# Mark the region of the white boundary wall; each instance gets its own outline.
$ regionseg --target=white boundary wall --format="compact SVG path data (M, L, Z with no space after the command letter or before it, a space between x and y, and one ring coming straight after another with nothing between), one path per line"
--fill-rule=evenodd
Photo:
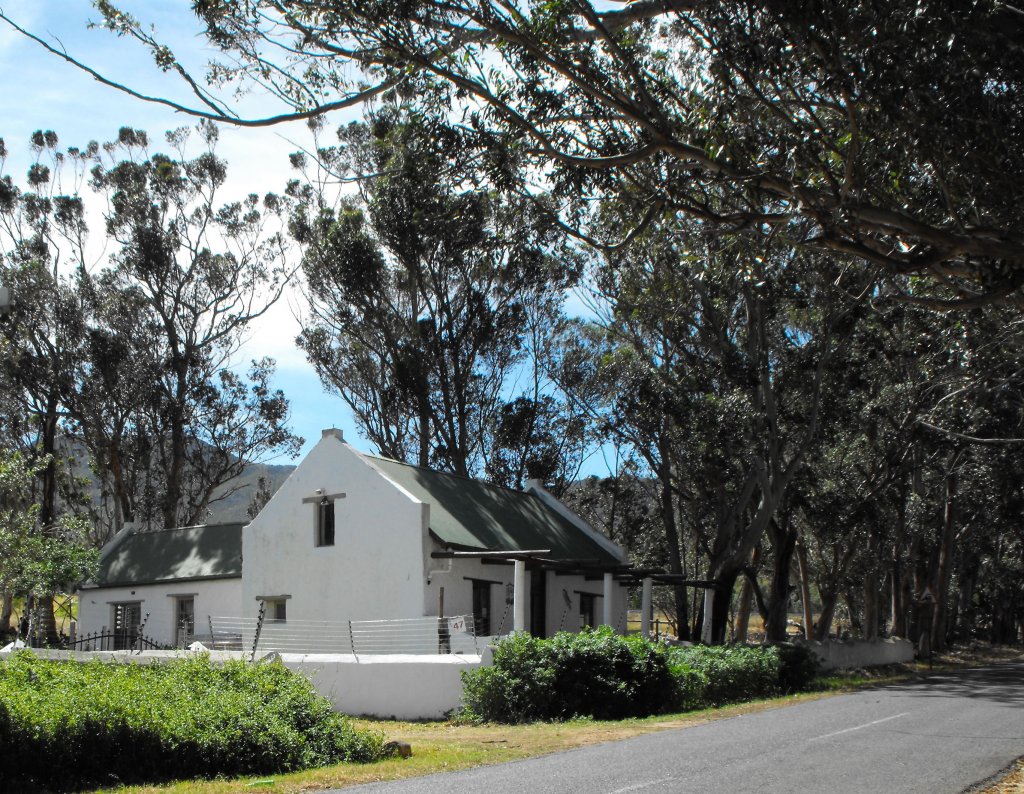
M350 715L411 720L422 719L440 719L460 707L462 691L461 672L491 664L489 649L481 655L413 655L357 656L342 654L270 654L292 670L308 678L320 694L328 698L336 711ZM93 652L32 649L33 653L43 658L85 661L96 659L126 663L151 664L189 655L186 651L145 651L140 654L122 651L110 652ZM218 651L209 653L213 661L248 658L247 653Z
M440 719L460 707L462 692L461 672L478 668L486 664L480 655L406 655L366 656L281 654L281 660L289 668L307 677L321 694L328 698L336 710L351 715L410 720L421 719Z
M870 641L862 640L850 640L846 641L830 640L825 642L807 641L799 642L810 648L819 658L822 670L857 668L911 662L914 657L914 645L908 640L897 638Z

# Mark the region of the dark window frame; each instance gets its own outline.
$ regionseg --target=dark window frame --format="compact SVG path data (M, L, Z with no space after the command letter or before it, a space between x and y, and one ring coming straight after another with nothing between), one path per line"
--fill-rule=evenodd
M474 632L476 636L490 636L493 601L492 587L496 582L480 579L470 579L472 586L472 611L474 619Z
M579 598L579 610L581 629L587 627L594 627L596 620L596 601L598 597L596 594L582 592L578 592Z
M316 547L333 547L336 543L336 513L334 500L325 497L316 504L316 528L315 543Z

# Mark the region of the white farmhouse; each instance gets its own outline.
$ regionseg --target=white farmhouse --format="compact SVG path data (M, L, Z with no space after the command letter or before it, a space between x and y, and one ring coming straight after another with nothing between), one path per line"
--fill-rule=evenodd
M262 616L263 632L281 635L308 632L308 651L319 650L315 624L345 625L348 621L409 620L433 616L472 615L477 637L527 630L538 636L604 623L625 629L626 590L614 576L630 569L624 551L585 523L535 482L522 492L361 453L345 443L339 430L329 429L249 526L225 525L150 532L131 532L114 540L106 550L99 580L81 592L80 635L149 615L143 632L161 643L179 643L183 615L191 608L195 634L202 638L206 624L218 616L235 615L249 626ZM242 549L237 567L231 548L237 534Z
M196 626L197 617L206 622L209 615L240 614L242 582L242 523L235 523L148 531L128 524L102 549L97 580L79 587L78 627L80 640L98 634L84 647L115 650L134 647L139 633L162 645L182 646L196 634L208 633L202 625Z

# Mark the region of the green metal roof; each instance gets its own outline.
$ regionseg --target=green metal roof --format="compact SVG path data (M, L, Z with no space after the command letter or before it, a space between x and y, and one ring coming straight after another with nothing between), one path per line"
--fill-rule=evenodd
M456 548L491 551L517 551L551 549L549 558L564 561L590 561L601 564L622 563L582 529L554 510L535 494L517 491L456 475L439 472L383 458L365 456L389 478L421 501L429 504L429 528L442 542Z
M229 523L149 531L130 530L114 540L101 559L98 573L94 583L98 586L111 586L198 579L240 577L242 573L242 523Z

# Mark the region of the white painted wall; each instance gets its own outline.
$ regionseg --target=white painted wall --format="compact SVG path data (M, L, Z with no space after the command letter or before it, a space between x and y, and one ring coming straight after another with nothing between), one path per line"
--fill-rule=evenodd
M601 625L603 612L603 582L601 578L589 580L580 575L562 575L550 571L546 572L547 602L546 622L547 636L551 636L559 630L577 632L582 628L580 613L580 593L587 593L596 595L594 614L595 626ZM612 627L619 633L624 633L626 626L627 589L615 582L612 592ZM539 572L530 572L528 576L536 576Z
M356 657L345 655L310 655L282 654L282 661L289 668L307 677L321 694L328 698L336 710L348 715L411 720L418 719L440 719L460 707L462 691L461 672L478 668L484 664L479 655L400 656Z
M79 604L77 632L79 636L113 629L113 604L136 601L141 602L141 613L146 622L142 634L162 644L174 644L176 635L176 596L193 596L195 609L195 634L200 637L208 634L208 616L236 616L241 614L242 605L241 601L242 585L240 578L182 581L125 587L108 587L81 589L78 594Z
M259 608L258 596L287 596L287 621L325 620L336 621L420 617L424 616L424 556L427 545L428 507L381 475L378 471L341 440L340 431L327 432L243 533L242 615L255 618ZM346 493L346 497L335 501L335 546L315 547L316 505L302 500L316 496L318 489L325 494Z
M818 656L822 670L847 669L911 662L914 657L914 644L909 640L897 638L889 638L870 641L864 640L830 640L823 642L799 640L800 644L808 646Z

